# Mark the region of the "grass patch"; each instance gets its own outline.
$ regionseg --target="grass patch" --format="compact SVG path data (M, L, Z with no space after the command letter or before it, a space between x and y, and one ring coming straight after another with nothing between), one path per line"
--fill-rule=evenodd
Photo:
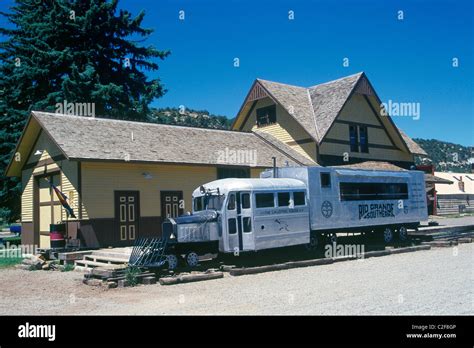
M0 253L0 268L5 268L12 267L16 265L21 263L23 259L22 257L3 257Z
M21 244L21 237L17 236L13 236L15 237L10 237L2 238L2 242L4 245L8 245L7 244L11 246L12 245L16 245L17 246Z
M141 272L139 268L137 267L132 267L134 266L130 267L127 267L125 273L125 278L129 286L136 286L138 283L138 277L137 277Z
M75 265L73 264L67 264L65 265L60 268L61 272L66 272L73 271L75 269Z

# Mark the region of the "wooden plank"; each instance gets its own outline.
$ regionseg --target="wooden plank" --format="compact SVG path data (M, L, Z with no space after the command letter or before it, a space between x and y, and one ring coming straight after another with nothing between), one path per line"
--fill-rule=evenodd
M158 282L162 285L171 285L180 283L184 283L200 281L216 279L223 278L223 272L213 272L209 273L191 274L182 275L175 277L168 277L160 278Z

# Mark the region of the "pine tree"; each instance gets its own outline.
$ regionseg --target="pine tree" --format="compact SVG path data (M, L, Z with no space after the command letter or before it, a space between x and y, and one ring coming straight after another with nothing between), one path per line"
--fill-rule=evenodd
M141 120L145 120L149 111L148 106L153 99L160 97L166 92L159 79L148 79L145 72L159 69L155 59L164 59L169 53L140 43L153 32L141 26L145 13L141 12L135 18L127 11L118 9L118 0L16 0L16 4L6 13L0 13L11 23L12 29L0 28L0 33L8 38L0 44L0 175L2 182L0 188L0 214L11 219L19 218L19 201L20 185L18 179L4 177L5 170L31 110L57 111L57 103L94 103L96 116Z

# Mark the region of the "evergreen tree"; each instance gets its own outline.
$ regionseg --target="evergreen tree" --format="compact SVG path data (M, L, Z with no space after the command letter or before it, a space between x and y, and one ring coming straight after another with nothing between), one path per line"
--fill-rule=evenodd
M5 177L5 170L31 110L55 111L58 103L94 103L96 116L121 118L133 120L145 120L149 112L148 105L155 98L161 97L165 91L159 79L148 79L145 72L159 69L155 59L163 59L170 53L140 44L153 31L142 27L144 11L134 17L128 11L118 10L118 0L16 0L16 4L6 13L1 13L11 24L12 29L0 28L0 33L8 38L0 44L0 175L2 182L0 188L0 215L12 219L19 218L19 180Z

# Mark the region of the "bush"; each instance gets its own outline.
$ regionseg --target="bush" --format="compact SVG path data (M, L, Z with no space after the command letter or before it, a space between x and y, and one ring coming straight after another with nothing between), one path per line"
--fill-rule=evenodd
M68 264L64 265L64 266L60 268L61 272L66 272L73 271L75 269L75 265L73 264Z
M138 273L139 275L141 271L140 270L138 267L130 266L125 270L125 278L129 286L136 286L138 283Z
M13 245L20 245L21 243L21 237L17 236L19 237L7 237L2 239L2 243L5 245L7 245L8 242L10 246Z
M21 263L23 259L24 258L18 257L3 257L0 253L0 268L5 268L14 266Z

